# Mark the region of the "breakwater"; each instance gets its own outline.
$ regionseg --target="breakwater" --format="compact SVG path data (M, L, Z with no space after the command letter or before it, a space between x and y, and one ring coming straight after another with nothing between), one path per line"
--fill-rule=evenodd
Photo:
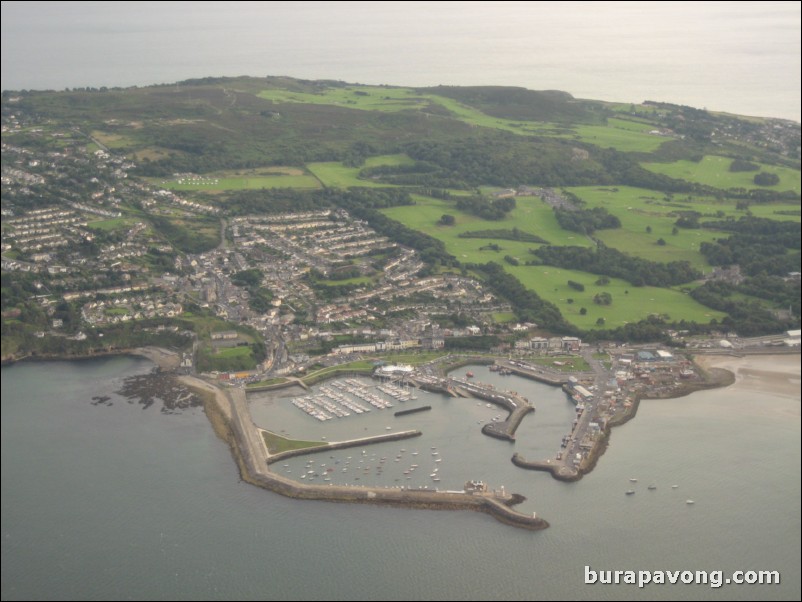
M530 516L516 511L509 506L522 500L521 496L500 491L467 492L457 491L436 491L419 489L303 484L271 471L268 466L269 455L260 431L253 423L248 409L245 392L241 389L226 389L216 396L207 400L207 412L217 433L228 442L245 481L288 497L299 499L341 502L382 504L395 506L443 510L471 510L487 513L503 523L532 530L546 529L549 523L534 515ZM221 404L229 405L228 412L221 408ZM309 451L319 451L327 448L314 448Z
M393 415L397 417L431 410L433 408L429 405L397 411Z
M405 431L368 437L337 442L322 443L318 446L291 450L269 455L266 460L268 465L284 459L325 451L336 450L392 441L404 440L421 436L421 432L417 430Z

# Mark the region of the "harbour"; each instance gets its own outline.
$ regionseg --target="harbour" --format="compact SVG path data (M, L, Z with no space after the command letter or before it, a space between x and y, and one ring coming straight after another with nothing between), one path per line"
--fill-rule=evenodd
M728 570L764 565L781 571L784 583L773 590L779 599L798 599L799 551L798 520L799 481L787 476L799 472L799 400L739 387L699 392L680 399L642 401L637 420L617 429L603 461L578 484L560 484L547 475L518 469L509 462L511 447L532 458L553 453L576 409L561 390L474 369L477 380L515 389L537 403L538 411L521 422L515 444L482 436L476 423L499 413L473 401L438 396L415 443L384 443L366 449L391 465L403 446L406 460L428 482L432 450L443 458L441 488L461 487L471 476L493 474L493 482L526 495L520 510L531 508L548 518L552 528L538 533L500 526L495 520L463 512L430 512L391 507L323 503L284 498L240 482L228 448L209 430L207 417L198 409L163 416L155 407L143 412L115 394L122 374L150 369L148 362L121 358L86 362L11 366L3 369L3 599L47 598L55 591L69 598L109 596L122 584L134 596L179 595L239 599L392 598L394 590L409 598L524 598L528 596L594 598L599 594L581 583L582 560L576 554L605 555L606 567L639 567L657 563L675 569L706 567ZM270 410L295 434L353 430L352 419L364 420L374 434L383 434L387 419L376 412L342 421L319 422L286 403L263 407L264 402L251 402L255 415ZM739 598L739 589L691 587L668 590L667 597L685 599ZM488 554L505 555L492 581L471 579L486 567ZM42 431L44 416L62 425L56 432ZM92 406L95 395L110 395L112 406ZM742 365L778 372L782 363ZM59 451L55 455L35 443L43 437ZM634 600L642 592L621 589L621 598ZM310 562L319 568L317 579L308 579ZM406 429L424 415L404 417ZM645 541L656 538L664 542L659 551ZM436 571L416 571L422 563L437 567ZM697 550L684 544L693 538L701 542ZM638 490L631 500L623 495L627 488ZM361 447L343 455L361 458ZM761 506L760 520L746 520ZM362 578L367 567L376 571L371 579ZM426 546L420 546L420 533L428 533ZM17 488L5 487L6 479L15 479ZM765 490L778 492L767 500Z

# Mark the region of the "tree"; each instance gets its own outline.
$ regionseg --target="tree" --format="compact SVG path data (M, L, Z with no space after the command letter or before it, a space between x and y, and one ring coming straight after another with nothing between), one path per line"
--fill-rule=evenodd
M652 227L647 225L646 228L646 232L649 234L653 233L652 232Z
M759 186L773 186L779 184L780 180L779 176L777 174L765 172L762 172L755 175L753 179L754 183Z
M581 307L579 314L583 316L587 314L587 309L585 307Z
M596 294L593 299L594 303L601 305L610 305L612 302L612 297L610 293L605 291L601 293Z
M605 323L605 318L601 317L597 319L596 324L598 326L603 326Z
M455 223L455 216L447 214L443 214L440 219L437 223L438 225L447 226L453 226Z
M675 225L672 229L672 235L677 235L679 231L679 229Z
M663 238L659 238L656 242L656 244L660 246L664 246L667 244L666 242Z

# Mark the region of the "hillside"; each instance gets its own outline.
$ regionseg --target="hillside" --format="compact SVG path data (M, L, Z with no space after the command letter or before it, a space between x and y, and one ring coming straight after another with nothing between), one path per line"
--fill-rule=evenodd
M125 164L126 192L113 204L116 221L97 226L99 240L141 221L168 248L148 254L147 266L158 273L162 253L172 258L214 247L220 241L217 223L220 217L340 207L358 216L387 238L419 250L432 273L457 270L484 279L518 316L556 331L631 338L654 336L654 329L733 329L743 333L776 332L799 325L800 219L800 124L781 120L745 118L656 102L632 105L575 99L565 92L482 86L414 88L357 85L344 82L242 77L201 79L145 88L3 92L3 210L10 215L65 202L93 202L93 175L76 159L68 177L54 178L39 162L25 161L25 152L103 153ZM133 192L133 185L180 194L191 213L164 211L150 217ZM20 305L20 276L12 277L4 265L3 312ZM28 258L17 242L4 238L4 259Z

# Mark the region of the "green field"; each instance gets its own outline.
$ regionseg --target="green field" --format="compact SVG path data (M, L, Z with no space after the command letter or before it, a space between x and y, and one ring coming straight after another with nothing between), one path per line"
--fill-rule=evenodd
M419 93L409 88L384 88L349 86L341 88L327 88L318 93L307 93L284 90L264 90L257 95L277 103L299 103L332 105L359 110L374 110L392 112L403 110L424 110L432 104L445 108L457 119L469 125L502 130L522 135L536 135L572 138L607 148L615 148L624 152L653 152L667 139L648 134L653 126L618 118L610 118L607 125L586 125L568 126L546 122L505 119L491 116L456 100L434 94Z
M131 218L122 217L118 218L115 218L90 222L86 225L90 228L108 232L120 229L126 229L131 227L137 220Z
M573 128L580 140L605 148L614 148L622 152L652 152L656 150L665 142L667 138L647 133L656 128L645 124L621 119L609 118L606 126L600 125L578 125Z
M788 168L763 164L759 164L762 171L777 174L780 179L779 185L764 187L754 184L753 179L756 172L730 172L729 168L733 159L714 155L706 155L700 162L684 161L678 161L671 163L642 163L643 167L653 172L706 185L724 189L735 188L755 189L760 188L778 191L792 190L799 195L802 191L802 185L800 177L800 171Z
M514 313L510 312L496 312L491 315L495 323L502 324L509 323L515 321L516 317Z
M250 347L246 346L239 346L237 347L221 348L217 350L214 354L216 357L221 358L250 357L251 353Z
M541 245L505 240L496 241L501 251L479 250L493 240L458 238L460 232L492 228L516 228L538 235L556 245L591 246L589 238L560 228L550 207L535 197L516 197L517 206L504 220L488 221L458 211L447 201L415 196L416 205L383 209L385 215L443 241L448 252L464 263L497 262L529 288L558 306L568 321L584 329L610 328L641 320L654 313L668 314L673 319L706 322L713 318L720 319L724 314L710 310L682 292L654 287L634 287L624 280L614 279L605 287L595 286L598 275L546 266L511 266L504 261L505 254L516 257L522 264L533 257L528 251ZM646 258L662 261L686 259L699 267L707 265L698 251L698 242L722 235L702 230L682 231L676 236L671 235L674 218L663 217L666 207L648 219L655 220L652 235L646 235L641 215L627 210L631 207L655 209L647 201L663 198L656 192L641 189L621 187L617 192L591 187L569 189L587 201L589 206L605 205L632 229L596 232L597 236L610 238L610 245ZM600 306L593 303L593 296L603 290L610 292L615 300L611 306ZM455 226L439 226L435 223L445 213L456 216ZM568 279L585 284L586 290L580 293L567 286ZM661 232L669 245L660 248L655 243ZM605 318L605 326L596 326L599 317ZM587 316L580 315L580 307L587 307ZM568 298L574 298L574 304L566 303ZM649 243L644 246L641 234Z
M693 210L716 219L717 212L723 212L723 216L739 217L744 215L744 211L735 211L735 201L717 201L706 198L667 198L665 194L645 189L621 186L614 188L592 187L572 187L566 189L585 201L589 207L603 207L620 219L622 224L620 229L598 231L593 235L612 248L649 260L662 262L687 261L699 269L709 269L706 259L698 252L700 243L722 237L721 231L698 229L679 229L676 235L672 234L678 211ZM656 243L661 237L666 243L664 247ZM651 233L647 233L646 228L651 228Z
M408 88L386 87L355 86L323 88L320 93L308 93L277 89L264 90L258 93L258 97L278 103L294 103L332 105L360 110L375 110L391 112L425 107L428 103L421 95L415 94L414 90Z
M313 175L286 175L280 174L261 176L229 177L216 177L212 173L201 177L164 180L157 178L150 178L149 181L153 184L167 189L179 191L200 191L213 193L230 190L260 189L271 188L290 188L313 189L320 188L320 182Z
M587 238L576 233L563 230L558 224L550 207L536 197L517 197L516 202L517 206L504 220L488 221L457 210L452 202L414 195L416 205L396 207L384 210L384 214L414 229L422 231L445 242L448 252L454 255L462 262L485 263L489 261L503 262L503 256L509 254L524 262L532 257L527 250L541 246L533 243L504 240L496 241L502 251L479 250L495 241L475 238L458 238L459 233L473 230L518 228L522 231L537 235L553 244L587 246L591 244ZM438 226L437 222L443 214L453 215L456 220L455 226Z
M598 276L579 271L562 269L549 266L522 266L516 267L505 265L505 269L514 275L526 286L557 306L568 321L583 329L613 328L644 319L653 314L668 315L671 320L690 320L705 324L714 318L719 320L726 315L710 309L698 303L688 295L676 290L652 287L634 287L624 280L611 278L609 284L602 286L595 285ZM614 300L610 306L594 305L593 297L603 291L609 292ZM567 286L568 279L585 285L585 291L579 292ZM604 326L596 326L597 318L605 318ZM584 316L579 313L582 306L588 310ZM572 304L567 303L569 298L574 299Z
M365 187L396 187L393 185L359 178L359 173L363 167L356 168L348 167L339 162L319 162L306 164L307 169L317 177L324 186L334 188ZM371 157L365 161L364 167L374 167L384 165L392 166L412 164L412 159L402 154L384 155Z

